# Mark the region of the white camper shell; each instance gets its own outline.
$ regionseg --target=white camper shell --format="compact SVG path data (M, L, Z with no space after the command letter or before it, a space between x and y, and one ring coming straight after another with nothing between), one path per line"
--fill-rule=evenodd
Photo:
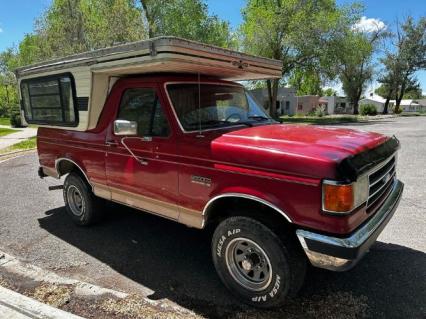
M99 117L109 92L112 86L118 78L136 74L161 73L199 74L213 76L220 79L237 81L276 78L280 78L282 74L282 61L253 56L238 52L175 37L160 37L69 56L20 68L16 70L21 99L21 113L26 122L43 126L82 131L90 130L96 127Z

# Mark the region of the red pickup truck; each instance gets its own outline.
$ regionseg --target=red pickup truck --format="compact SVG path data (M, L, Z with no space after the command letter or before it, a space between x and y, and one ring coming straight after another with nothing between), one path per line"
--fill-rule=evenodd
M119 78L112 87L95 127L84 131L51 127L39 127L37 141L41 176L65 177L63 193L67 212L76 224L86 226L98 221L102 216L104 200L109 200L164 217L195 228L213 230L211 249L214 264L223 283L244 302L259 307L273 307L282 305L288 296L296 294L303 282L307 264L336 271L347 270L356 264L374 242L396 210L404 187L396 177L398 139L374 133L338 128L281 124L270 118L240 84L207 76L175 74L150 74ZM59 93L69 88L71 93L65 98L73 100L72 80L21 80L20 85L23 107L27 121L36 118L38 98L44 95L51 99L56 84ZM62 119L77 120L78 114L62 113ZM37 93L44 84L43 94Z

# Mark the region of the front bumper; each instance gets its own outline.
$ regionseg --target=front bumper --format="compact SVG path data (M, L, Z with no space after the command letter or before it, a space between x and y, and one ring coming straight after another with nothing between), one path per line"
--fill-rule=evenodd
M372 245L392 217L400 201L404 186L399 180L395 180L392 191L379 209L370 220L356 231L350 236L345 238L341 238L324 235L305 230L300 229L296 231L299 240L308 258L313 266L336 271L344 271L350 269L359 261Z

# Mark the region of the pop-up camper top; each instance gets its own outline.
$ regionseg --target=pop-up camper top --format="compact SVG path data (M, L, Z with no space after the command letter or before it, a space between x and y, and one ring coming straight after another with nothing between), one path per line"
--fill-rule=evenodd
M253 56L238 52L175 37L161 37L130 43L73 55L19 68L16 71L21 99L21 112L26 122L46 126L52 126L72 130L85 131L96 127L99 117L109 92L115 82L121 77L142 74L164 73L195 74L207 75L218 79L236 81L275 78L281 77L282 67L281 61Z

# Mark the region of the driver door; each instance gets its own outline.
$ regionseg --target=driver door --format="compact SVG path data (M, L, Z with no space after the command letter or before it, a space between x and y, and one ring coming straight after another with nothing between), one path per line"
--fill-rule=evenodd
M121 101L117 111L115 120L123 120L137 123L137 134L124 136L116 134L113 122L108 130L106 144L109 145L107 152L106 169L108 185L111 191L111 199L139 209L151 212L173 219L177 219L179 214L177 206L178 192L178 182L177 169L174 164L163 160L163 156L170 152L174 152L176 148L175 138L172 134L167 116L157 86L144 83L141 87L123 88L121 95Z

